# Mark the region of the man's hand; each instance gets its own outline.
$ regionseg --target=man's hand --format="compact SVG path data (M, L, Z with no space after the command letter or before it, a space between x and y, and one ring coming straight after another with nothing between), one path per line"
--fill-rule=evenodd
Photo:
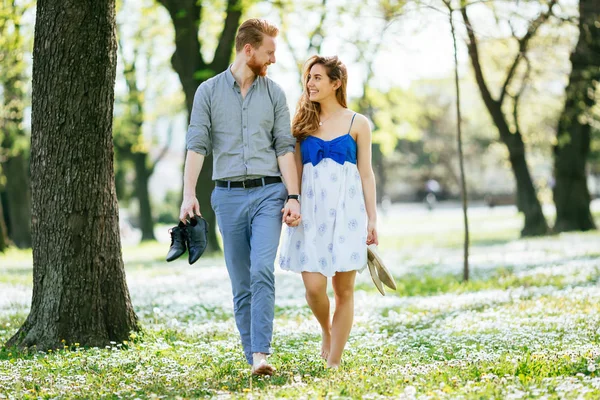
M299 202L295 199L289 199L286 203L284 207L281 211L283 215L282 218L282 222L285 222L288 226L293 227L298 226L301 220L300 211L300 206Z
M189 195L191 196L184 196L184 198L180 209L180 213L179 217L180 221L185 222L187 218L191 219L196 215L201 216L199 202L195 196Z

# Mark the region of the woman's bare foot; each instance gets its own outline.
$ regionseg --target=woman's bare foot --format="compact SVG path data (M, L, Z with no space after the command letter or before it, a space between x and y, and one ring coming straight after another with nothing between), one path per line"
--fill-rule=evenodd
M253 353L253 357L252 374L255 375L273 375L275 369L268 363L266 358L266 354L262 353Z
M329 356L331 339L331 335L330 331L324 331L326 330L322 331L322 340L321 357L325 360L327 360Z

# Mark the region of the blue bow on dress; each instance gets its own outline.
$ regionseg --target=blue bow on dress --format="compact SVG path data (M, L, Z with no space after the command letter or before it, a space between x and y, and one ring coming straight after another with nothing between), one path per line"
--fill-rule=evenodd
M351 154L348 154L350 149L347 141L343 140L346 136L345 135L330 141L325 141L319 138L310 135L303 143L302 150L301 148L303 165L309 162L315 166L325 158L329 158L342 165L347 161L355 163L357 162L351 158ZM349 136L348 136L354 143L354 140Z

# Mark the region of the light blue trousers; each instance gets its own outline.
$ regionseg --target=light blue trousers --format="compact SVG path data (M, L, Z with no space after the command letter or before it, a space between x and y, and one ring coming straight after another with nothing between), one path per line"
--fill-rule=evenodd
M275 183L261 187L248 189L215 187L211 197L211 201L223 240L225 260L232 287L235 319L247 361L252 365L252 354L257 352L270 354L273 329L275 291L274 282L274 263L281 233L281 212L287 196L287 191L283 183Z

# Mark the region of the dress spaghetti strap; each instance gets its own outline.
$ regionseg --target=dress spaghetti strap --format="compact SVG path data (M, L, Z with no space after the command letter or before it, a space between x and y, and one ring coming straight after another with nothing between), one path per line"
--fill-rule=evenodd
M354 119L357 114L358 113L354 113L353 117L352 118L351 123L349 127L348 134L350 134L351 128L353 124Z

